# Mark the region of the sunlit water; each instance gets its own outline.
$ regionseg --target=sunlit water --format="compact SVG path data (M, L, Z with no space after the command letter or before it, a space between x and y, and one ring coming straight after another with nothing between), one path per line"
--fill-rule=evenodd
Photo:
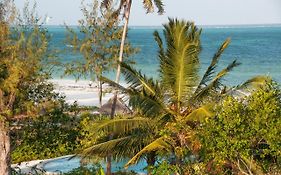
M43 167L44 170L48 172L52 172L65 173L70 171L80 166L80 158L74 158L70 159L71 156L65 156L67 157L60 158L47 162ZM145 162L146 161L140 161L137 165L131 166L127 169L125 170L124 167L125 163L129 160L125 161L126 160L119 162L112 162L112 172L116 172L121 170L123 171L133 171L137 173L146 173L145 169L147 165ZM101 163L101 164L104 169L105 169L106 166L104 162Z
M200 55L201 67L201 75L210 62L212 57L223 41L227 38L231 38L232 41L229 47L222 56L218 69L219 70L231 62L235 59L242 64L236 68L226 77L225 82L228 85L235 85L244 81L256 75L268 75L280 83L281 81L281 25L275 26L241 26L211 27L203 27L202 36L202 47L203 49ZM147 75L156 78L158 77L158 64L157 53L158 49L153 37L153 33L155 30L162 31L161 27L152 28L140 27L132 27L129 31L128 37L133 46L140 48L140 52L131 58L136 62L135 67ZM65 30L63 27L53 26L48 28L52 37L51 46L59 50L63 50L70 47L65 42ZM69 50L58 55L58 59L63 62L68 62L81 59L81 55L72 53ZM57 68L53 78L59 78L63 71L63 68ZM113 79L114 79L114 73L110 73L106 75ZM74 77L69 76L62 78L66 79L74 79Z

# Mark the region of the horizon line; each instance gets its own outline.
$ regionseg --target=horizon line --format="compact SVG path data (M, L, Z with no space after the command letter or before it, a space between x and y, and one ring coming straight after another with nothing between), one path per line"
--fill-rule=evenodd
M254 24L199 24L195 26L204 27L211 27L209 28L216 27L275 27L275 26L279 27L280 26L281 28L281 23L258 23ZM162 25L129 25L129 28L161 28L164 26ZM42 26L53 27L64 27L67 25L61 24L45 24ZM78 24L74 24L70 25L67 26L71 27L77 27L80 25Z

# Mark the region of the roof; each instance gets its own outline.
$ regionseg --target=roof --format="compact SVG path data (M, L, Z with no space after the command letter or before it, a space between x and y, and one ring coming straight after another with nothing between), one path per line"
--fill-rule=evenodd
M115 113L115 115L118 115L131 114L132 112L126 104L124 103L122 99L118 98L117 99ZM103 106L102 104L101 108L97 111L101 114L106 115L110 115L111 113L112 108L113 100L114 97L110 98Z

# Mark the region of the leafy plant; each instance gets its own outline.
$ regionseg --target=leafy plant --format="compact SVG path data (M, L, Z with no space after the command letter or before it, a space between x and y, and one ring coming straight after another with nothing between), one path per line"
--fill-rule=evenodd
M241 98L228 97L217 105L217 114L216 116L205 121L200 132L200 136L203 144L204 156L203 160L209 164L209 170L214 169L230 169L234 172L242 172L258 174L263 174L262 170L267 171L270 166L280 165L281 157L281 139L280 135L281 131L280 125L281 119L281 92L280 87L273 82L261 88L247 97ZM212 170L217 174L216 170Z
M97 165L92 165L88 167L87 166L83 166L76 168L71 171L67 173L62 173L65 175L104 175L104 172L102 167Z
M74 51L78 51L82 55L83 59L80 59L81 61L76 60L70 63L63 65L66 67L65 74L69 74L73 75L78 79L82 77L87 78L94 82L97 80L100 83L98 84L99 90L99 101L101 106L103 91L102 86L102 82L99 80L104 73L112 71L117 65L117 58L119 54L119 49L120 41L122 34L122 29L119 25L121 24L119 19L112 18L113 9L109 6L106 10L99 8L99 2L95 0L92 3L85 5L82 0L82 11L84 18L79 21L79 33L76 29L68 27L67 43L73 46L70 48ZM131 46L127 40L124 46L124 60L129 63L128 57L135 53L137 50Z
M46 85L46 79L48 78L49 72L44 69L43 63L49 62L48 61L50 51L48 47L49 36L47 31L40 23L39 17L35 13L35 5L30 11L28 4L25 7L22 16L17 16L17 11L12 1L6 0L0 3L0 84L0 174L10 174L10 157L11 153L10 146L10 129L15 124L14 120L19 120L28 117L35 117L39 112L42 104L47 100L42 92L40 96L36 95L39 86L42 84Z
M12 131L12 139L13 143L12 146L14 149L12 153L12 159L14 163L39 159L45 159L67 155L76 153L76 149L80 147L80 141L79 141L82 136L81 132L80 121L77 117L69 114L69 110L71 109L71 106L68 106L62 99L61 103L49 106L49 109L44 109L44 114L42 114L37 117L26 120L22 120L17 125L22 127Z

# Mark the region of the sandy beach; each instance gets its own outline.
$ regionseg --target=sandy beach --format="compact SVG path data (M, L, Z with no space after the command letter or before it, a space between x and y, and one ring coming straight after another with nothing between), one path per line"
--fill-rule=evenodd
M98 89L97 83L94 83L90 81L84 80L74 81L76 80L58 79L53 79L49 81L54 84L55 88L55 91L65 96L66 102L70 104L75 103L73 102L77 101L78 105L87 106L99 106ZM102 103L104 104L105 103L112 97L112 93L107 93L103 95ZM104 90L108 88L105 84L104 86Z

